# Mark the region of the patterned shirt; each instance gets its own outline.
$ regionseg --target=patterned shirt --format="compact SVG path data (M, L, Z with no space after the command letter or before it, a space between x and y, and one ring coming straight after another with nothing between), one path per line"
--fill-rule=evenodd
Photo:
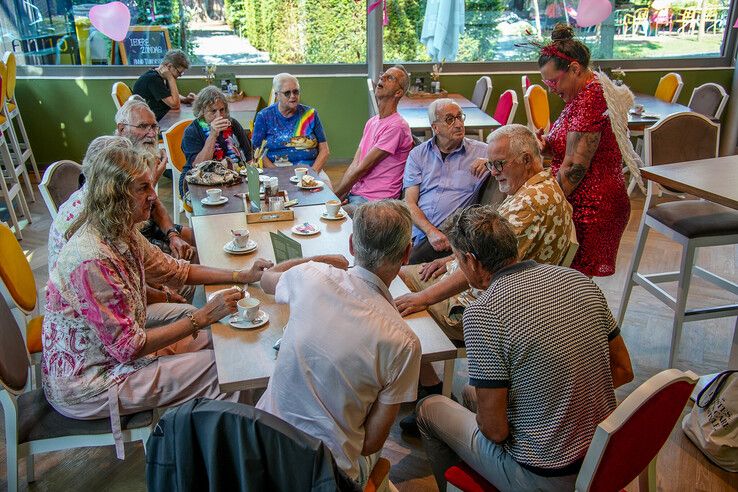
M297 108L297 112L288 118L281 115L277 102L257 113L255 120L252 138L254 147L259 148L266 139L267 157L273 162L280 158L286 157L293 165L298 163L312 166L318 154L318 144L327 141L316 109L300 104Z
M465 309L463 317L464 339L467 349L470 384L478 388L508 388L507 416L510 424L510 436L503 445L517 462L540 474L573 466L573 474L586 453L597 425L615 409L616 404L609 357L609 342L619 335L619 329L600 289L589 279L576 270L526 261L500 270L494 275L488 288L477 300Z
M61 250L66 243L65 235L67 231L72 225L78 216L82 213L87 189L85 184L80 189L74 192L59 208L56 216L53 220L49 229L48 250L48 269L50 277L52 271L56 266L58 256Z
M569 247L573 228L572 217L572 209L558 183L552 176L550 170L543 170L527 180L514 194L507 197L498 207L498 211L509 223L518 240L518 260L534 260L541 263L559 265ZM480 292L476 289L470 289L458 295L453 305L467 306L476 299ZM447 265L448 275L459 268L455 259Z
M42 362L43 384L48 401L54 405L73 405L106 391L109 387L155 359L149 356L134 358L145 342L146 302L146 280L179 289L189 276L189 263L184 260L176 260L154 247L137 231L132 247L121 241L112 242L101 237L91 226L83 225L62 248L51 272L47 287L46 308L42 333L43 353Z

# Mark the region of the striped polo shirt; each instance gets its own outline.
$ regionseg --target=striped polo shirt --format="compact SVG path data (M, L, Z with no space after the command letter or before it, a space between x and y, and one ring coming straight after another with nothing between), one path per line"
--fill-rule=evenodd
M590 443L597 425L615 409L616 403L610 367L609 342L620 333L602 292L591 280L577 271L557 266L539 264L530 260L501 269L495 274L488 289L463 312L464 337L468 356L470 384L478 388L509 388L507 413L511 435L502 445L519 464L541 475L560 475L576 473Z

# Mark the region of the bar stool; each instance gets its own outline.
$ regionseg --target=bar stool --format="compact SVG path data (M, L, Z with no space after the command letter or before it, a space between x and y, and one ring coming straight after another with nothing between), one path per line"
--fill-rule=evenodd
M673 367L677 356L683 323L687 322L738 315L738 303L714 307L685 309L692 273L713 284L734 294L738 294L738 285L700 267L694 265L696 248L702 247L738 244L738 211L708 201L693 199L684 199L653 205L652 201L658 185L648 180L648 191L632 260L621 300L617 323L622 326L632 287L639 284L674 311L674 315L668 367ZM670 116L644 131L647 166L651 166L717 157L719 139L719 126L700 114L692 112L682 112ZM650 228L681 244L683 248L679 272L647 274L637 272ZM658 283L678 281L676 298L660 287Z

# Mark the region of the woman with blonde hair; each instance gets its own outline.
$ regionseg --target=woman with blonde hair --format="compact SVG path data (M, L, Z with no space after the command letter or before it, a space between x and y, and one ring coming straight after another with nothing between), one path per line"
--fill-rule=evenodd
M146 281L177 289L184 284L247 283L258 281L264 269L272 263L259 258L251 269L233 271L197 265L166 255L143 238L136 226L148 219L155 193L146 156L135 149L127 137L99 137L90 145L83 164L88 182L88 191L82 213L66 233L67 239L50 274L43 330L43 385L49 403L62 414L72 418L95 419L110 416L115 430L117 416L154 408L177 405L196 397L237 400L239 394L224 394L219 390L210 334L197 332L236 310L236 303L244 294L238 287L217 293L203 308L170 304L170 316L158 326L146 326Z

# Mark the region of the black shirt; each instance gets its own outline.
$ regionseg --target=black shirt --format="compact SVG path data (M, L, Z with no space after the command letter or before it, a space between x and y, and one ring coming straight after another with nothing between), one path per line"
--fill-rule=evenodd
M169 105L163 102L164 98L169 97L171 93L166 81L155 69L150 69L139 78L134 85L133 89L133 93L139 95L144 98L146 102L154 113L158 122L170 109Z

